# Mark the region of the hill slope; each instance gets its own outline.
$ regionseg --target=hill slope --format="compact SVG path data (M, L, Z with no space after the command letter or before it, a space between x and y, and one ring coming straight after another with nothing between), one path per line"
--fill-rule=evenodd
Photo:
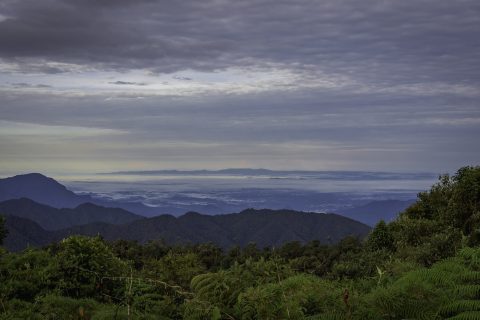
M57 208L66 207L75 207L82 203L87 202L91 198L83 196L80 196L69 190L64 186L53 179L38 173L29 173L31 174L18 175L8 178L0 179L0 201L25 197L40 203L46 204Z
M102 222L114 224L120 224L132 222L144 218L119 208L109 208L100 206L90 203L84 203L72 209L68 208L57 209L46 205L41 204L26 198L8 200L0 203L0 213L6 215L12 215L28 219L37 223L45 230L57 230L79 225L87 224L97 222Z
M78 226L53 232L47 231L45 236L40 236L41 231L35 230L36 238L43 239L50 241L59 240L70 235L79 234L93 236L99 234L108 240L125 239L138 241L143 243L150 240L162 239L169 243L197 243L212 242L222 247L228 248L236 245L243 246L254 241L259 247L270 246L278 246L286 242L293 241L307 242L313 240L319 240L323 243L334 243L349 235L363 237L369 232L370 228L362 223L334 214L309 213L286 210L259 210L249 209L239 213L213 216L190 212L178 218L168 215L164 215L152 218L137 220L127 224L117 225L102 223L95 223ZM16 230L25 230L24 225L35 223L29 220L7 217L8 225ZM14 237L22 236L20 231L8 236L9 243L15 242ZM34 245L44 245L49 243L38 240ZM28 238L28 233L22 237Z
M290 241L299 241L303 243L313 240L319 240L323 243L334 243L349 235L365 237L371 228L361 223L335 214L307 213L288 210L259 210L249 209L239 213L214 216L203 215L196 213L188 213L178 218L168 215L164 215L152 218L137 220L127 224L115 225L104 223L94 223L51 232L43 230L45 234L41 234L40 230L35 230L35 244L32 240L30 245L45 245L54 240L58 241L70 235L79 234L92 236L100 234L107 240L125 239L138 241L143 243L150 240L162 239L171 244L176 243L199 243L212 242L222 247L227 248L237 245L242 246L254 241L259 247L270 246L277 246ZM18 250L18 245L13 248L8 245L15 242L15 237L28 238L29 234L21 234L21 230L30 230L35 223L29 220L7 216L7 226L17 231L8 236L7 248ZM26 243L22 239L21 243Z
M33 221L23 218L15 216L6 216L6 222L5 226L8 231L8 234L4 241L4 246L11 251L20 251L28 247L38 247L46 245L58 240L58 235L54 232L45 230L39 225Z

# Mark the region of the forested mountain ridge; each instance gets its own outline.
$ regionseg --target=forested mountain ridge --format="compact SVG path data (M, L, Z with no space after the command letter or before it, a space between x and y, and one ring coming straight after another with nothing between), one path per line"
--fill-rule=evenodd
M297 241L304 243L315 240L328 244L335 243L347 236L365 237L371 228L361 223L335 214L307 213L288 210L258 210L250 209L239 213L213 216L199 214L191 212L177 218L167 215L150 218L135 219L130 223L119 224L115 225L102 222L92 223L74 226L53 232L47 232L42 236L42 230L37 228L35 232L38 238L48 240L48 242L35 241L29 244L33 246L46 245L55 240L60 240L70 235L87 235L91 236L100 235L107 240L133 240L143 243L152 240L162 240L169 244L192 243L206 243L210 242L224 248L230 248L234 246L244 246L252 242L256 243L259 247L272 246L279 246L290 241ZM43 227L51 224L52 218L64 219L60 216L65 213L75 215L76 211L69 209L49 209L53 212L45 212L31 219ZM28 219L36 213L27 209L30 207L43 209L42 205L35 204L32 200L15 200L15 203L31 204L25 208L28 214L19 211L19 216ZM18 246L15 237L28 238L28 234L20 235L21 231L7 237L7 248L18 250L23 248ZM8 224L18 230L23 230L26 219L11 219L7 217ZM109 212L115 209L94 206L100 216L104 212ZM5 212L17 215L12 209ZM0 210L7 207L0 204ZM71 218L68 214L64 218ZM117 212L112 213L113 218Z
M12 215L31 220L37 223L45 230L57 230L75 226L97 222L102 222L114 224L122 224L145 218L119 208L112 208L99 206L91 203L83 203L74 208L65 208L59 209L38 203L32 200L25 198L21 198L0 202L0 213L6 215Z
M323 245L317 241L307 243L289 242L279 247L259 248L254 244L225 250L212 244L182 245L171 246L157 241L140 244L135 241L118 240L111 242L98 237L73 236L43 249L28 249L21 253L10 253L0 248L0 319L174 319L201 320L307 319L391 320L412 319L438 320L480 319L480 166L460 168L454 176L444 175L430 190L420 193L417 201L391 223L379 222L365 240L348 237L335 244ZM0 217L0 244L5 235ZM192 217L202 220L202 215L191 213L186 218ZM175 221L174 217L164 216L165 221Z
M48 231L44 229L37 223L28 219L12 215L10 216L5 216L5 224L8 234L4 240L4 247L13 252L17 252L23 250L28 247L34 248L35 247L41 247L59 240L58 235L53 231Z
M251 242L256 243L259 247L272 246L278 246L290 241L298 241L302 243L318 240L322 243L335 243L347 236L356 236L362 238L368 234L370 228L362 223L334 214L308 213L286 210L261 210L249 209L239 213L211 216L191 212L177 218L166 215L137 221L124 225L99 225L93 224L75 227L65 230L64 235L74 234L93 235L101 234L106 240L116 240L121 239L134 240L144 243L149 240L162 239L168 243L204 243L211 242L223 248L229 248L233 246L244 246Z

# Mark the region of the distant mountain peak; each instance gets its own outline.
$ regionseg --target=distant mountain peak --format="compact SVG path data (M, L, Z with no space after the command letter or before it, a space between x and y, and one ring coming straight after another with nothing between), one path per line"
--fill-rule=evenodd
M47 187L47 185L51 187L54 186L58 188L65 189L66 191L66 187L54 179L46 176L40 173L29 173L25 174L22 174L7 178L3 179L4 180L11 181L15 181L19 183L45 184Z
M255 208L248 208L243 210L238 214L264 214L283 213L281 214L290 213L297 214L300 212L303 214L322 214L324 213L309 212L305 211L301 211L289 209L275 209L263 208L259 209Z
M9 178L10 179L41 179L51 181L55 181L54 179L46 176L40 173L33 172L33 173L20 174Z
M28 173L2 179L0 179L0 201L11 199L28 198L34 201L56 207L71 207L79 204L85 202L85 198L77 195L73 192L69 190L63 185L54 179L39 173Z
M187 212L183 215L180 217L188 217L201 216L203 215L199 213L194 211L190 211L188 212Z
M98 208L103 207L96 204L90 202L86 202L84 203L83 203L75 207L75 209L81 209L94 208Z
M100 199L96 199L88 195L79 195L70 190L65 186L54 179L46 176L40 173L27 173L5 178L0 178L0 202L3 201L13 199L28 198L36 202L57 208L74 208L84 203L90 203L90 205L79 208L95 209L95 205L100 206L118 208L128 211L152 216L158 214L156 208L147 207L141 203L131 202L104 201Z

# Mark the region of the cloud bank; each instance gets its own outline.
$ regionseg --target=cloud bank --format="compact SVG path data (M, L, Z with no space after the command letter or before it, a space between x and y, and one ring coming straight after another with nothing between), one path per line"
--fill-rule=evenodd
M48 140L43 134L19 137L18 130L0 132L0 147L9 153L0 162L5 171L26 170L35 166L52 170L52 160L61 170L98 171L109 169L260 167L279 169L452 170L461 165L479 163L480 149L476 137L480 135L480 36L480 2L471 0L343 1L272 1L228 1L222 0L198 1L104 0L100 1L48 0L2 0L0 7L0 120L22 129L25 122L43 131L44 126L85 128L99 135L96 139L72 129L65 136L53 129Z

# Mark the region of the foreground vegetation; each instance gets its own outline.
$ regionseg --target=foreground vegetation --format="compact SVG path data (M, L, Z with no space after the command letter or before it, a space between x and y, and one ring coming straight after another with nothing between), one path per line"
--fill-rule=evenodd
M399 216L397 220L388 224L380 222L365 241L349 237L335 245L327 246L315 241L304 245L296 242L288 243L278 248L257 248L254 244L225 251L211 244L188 246L167 246L160 242L151 242L144 245L127 241L105 242L99 237L93 238L74 236L43 249L28 249L21 253L10 253L0 248L0 319L474 319L480 319L480 167L466 167L459 170L453 177L445 176L427 192L419 194L418 201ZM5 237L0 223L0 240Z

